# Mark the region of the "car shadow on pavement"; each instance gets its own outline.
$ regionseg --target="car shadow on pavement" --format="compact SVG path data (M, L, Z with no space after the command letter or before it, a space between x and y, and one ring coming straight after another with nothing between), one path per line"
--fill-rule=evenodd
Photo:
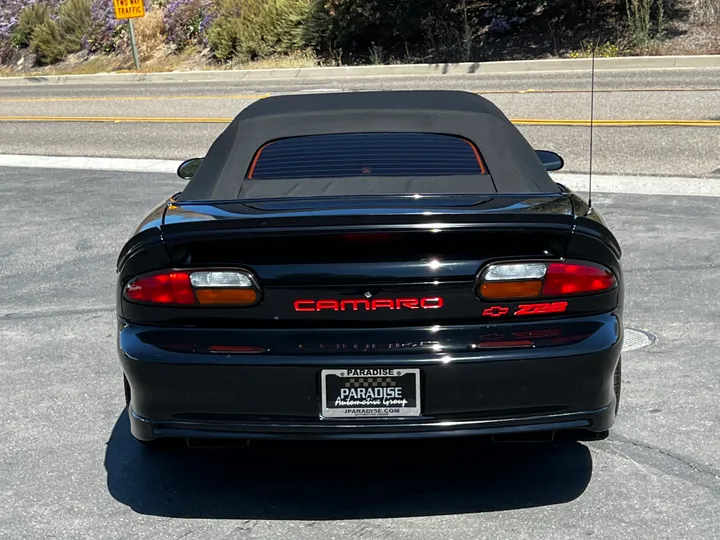
M178 445L175 449L159 451L141 445L130 436L127 413L123 410L107 445L105 463L109 491L114 498L139 513L166 517L277 520L311 520L385 518L486 512L557 504L574 500L584 492L591 478L592 460L588 447L579 443L493 444L478 438L456 438L421 441L305 442L254 442L246 448L199 450Z

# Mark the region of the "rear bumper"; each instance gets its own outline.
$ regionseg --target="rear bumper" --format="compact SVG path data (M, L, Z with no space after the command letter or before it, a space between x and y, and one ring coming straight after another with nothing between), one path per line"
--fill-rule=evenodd
M313 423L267 423L263 422L243 423L234 422L212 423L149 420L129 409L132 434L140 440L151 440L163 437L239 439L303 439L325 440L435 438L456 436L509 435L538 432L580 429L599 432L610 428L614 421L614 407L614 403L598 410L564 414L495 419L438 422L426 421L359 422L351 423L332 422L332 425Z
M568 324L584 323L594 331L579 341L563 345L531 348L426 354L391 354L387 353L298 355L248 354L206 354L170 351L158 343L186 341L189 334L199 343L217 337L218 330L150 328L120 322L118 344L121 363L133 392L129 410L132 434L141 441L163 437L323 439L396 438L443 437L461 435L490 435L575 429L603 432L611 427L615 419L613 376L622 348L621 314L613 313L564 322ZM320 370L329 368L364 367L419 367L422 374L422 416L408 419L354 420L320 420ZM253 335L250 330L222 330L236 337L241 334ZM316 331L304 330L305 340ZM489 330L487 326L477 326L477 332Z

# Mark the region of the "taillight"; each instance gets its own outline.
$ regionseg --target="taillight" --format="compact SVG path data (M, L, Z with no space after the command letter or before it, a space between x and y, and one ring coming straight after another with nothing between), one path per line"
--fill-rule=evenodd
M553 263L548 266L542 293L546 296L562 296L578 294L585 294L606 291L615 287L616 281L614 275L606 268L581 264Z
M124 296L129 301L149 304L170 305L203 305L237 307L246 307L254 305L259 300L260 290L254 277L248 272L240 270L178 271L173 270L139 276L131 280L124 289Z
M523 299L545 297L560 297L604 292L613 289L616 285L616 278L610 270L597 264L573 262L527 262L523 263L497 263L489 265L482 273L476 289L478 295L483 299L494 300Z
M150 275L137 278L129 282L125 288L125 296L128 300L146 303L163 304L195 304L196 300L190 281L189 275L185 272L171 272L167 273Z

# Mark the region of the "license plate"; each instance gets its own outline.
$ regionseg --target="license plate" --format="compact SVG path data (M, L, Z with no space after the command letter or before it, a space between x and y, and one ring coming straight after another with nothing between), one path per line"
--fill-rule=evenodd
M370 368L368 369L344 369L322 370L321 375L321 418L379 418L419 416L421 408L420 385L420 369L404 369Z

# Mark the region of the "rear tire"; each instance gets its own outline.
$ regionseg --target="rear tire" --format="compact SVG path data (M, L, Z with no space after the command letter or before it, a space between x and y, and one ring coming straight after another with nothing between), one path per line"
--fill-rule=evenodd
M622 382L621 378L622 374L622 361L620 357L614 375L614 389L616 401L615 408L615 413L617 417L619 408L621 393Z
M128 380L127 379L125 375L123 373L123 381L124 391L125 403L126 407L129 407L131 399L131 391Z

